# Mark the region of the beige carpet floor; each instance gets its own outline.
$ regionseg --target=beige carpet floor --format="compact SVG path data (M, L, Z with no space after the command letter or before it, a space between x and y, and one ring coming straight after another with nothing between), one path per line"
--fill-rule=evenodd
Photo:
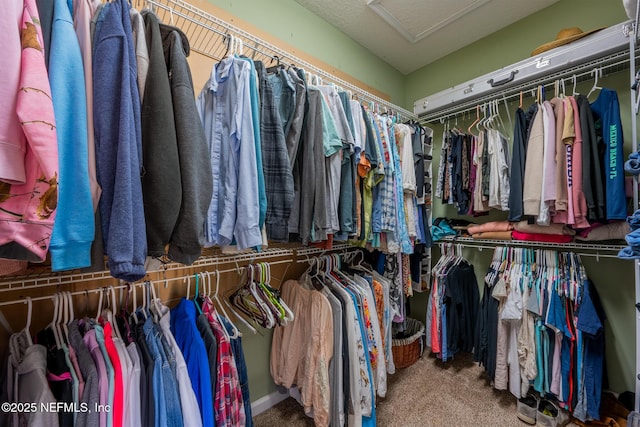
M378 426L389 427L411 427L415 426L440 427L484 426L499 427L523 427L527 425L516 418L516 399L508 392L500 392L493 389L483 369L474 363L470 354L458 354L454 361L443 363L434 357L426 355L408 368L397 370L395 374L389 377L387 396L383 399L378 399L376 410ZM254 422L257 427L284 427L313 426L313 420L305 416L301 406L293 398L288 398L279 404L255 417Z

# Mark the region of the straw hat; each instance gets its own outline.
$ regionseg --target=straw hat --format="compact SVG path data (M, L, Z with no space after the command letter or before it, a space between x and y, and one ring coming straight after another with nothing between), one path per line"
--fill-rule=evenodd
M569 28L565 28L559 31L557 35L555 40L544 44L536 48L531 54L531 56L534 56L551 49L567 44L601 30L604 28L600 28L586 32L583 32L580 28L576 27L571 27Z

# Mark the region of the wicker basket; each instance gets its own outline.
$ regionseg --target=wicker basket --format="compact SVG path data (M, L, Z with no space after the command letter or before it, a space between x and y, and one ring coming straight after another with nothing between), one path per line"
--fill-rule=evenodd
M400 369L410 366L416 362L422 354L424 349L423 344L422 337L425 331L424 326L420 321L410 318L406 318L406 332L410 337L399 339L392 339L392 351L394 364L396 368Z

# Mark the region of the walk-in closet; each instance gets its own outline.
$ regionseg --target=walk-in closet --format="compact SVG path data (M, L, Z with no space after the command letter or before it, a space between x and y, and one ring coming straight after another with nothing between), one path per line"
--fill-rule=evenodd
M582 0L345 1L279 0L10 0L0 16L0 286L0 426L98 427L307 426L640 426L640 230L638 116L640 111L639 2Z

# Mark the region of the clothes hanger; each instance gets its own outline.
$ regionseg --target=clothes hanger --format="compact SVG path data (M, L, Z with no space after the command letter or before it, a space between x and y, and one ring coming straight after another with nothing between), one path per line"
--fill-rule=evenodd
M519 98L519 107L517 108L522 109L523 105L523 91L520 91Z
M53 316L52 320L47 327L52 330L57 348L61 348L61 341L57 327L58 327L58 315L60 303L59 293L56 293L52 296L54 308L53 311Z
M130 286L130 288L129 292L132 292L133 296L132 306L131 317L133 318L134 324L138 324L139 323L139 319L137 315L137 291L135 283L133 286Z
M112 309L109 313L110 321L112 325L113 334L120 340L120 342L124 344L126 342L123 339L116 321L114 315L113 317L113 312L115 312L117 306L116 303L116 295L115 290L113 286L109 286L109 291L111 295L111 301Z
M72 305L71 294L67 291L63 291L61 294L64 307L63 310L63 317L61 325L62 335L64 342L69 343L69 338L68 325L71 321L73 317L72 317L71 313L73 310Z
M139 285L142 291L142 305L140 309L141 312L145 320L148 318L147 309L147 290L143 283Z
M282 325L286 325L287 322L292 321L294 317L293 313L284 301L279 297L279 292L270 285L271 281L271 265L268 263L266 263L267 272L267 276L266 287L275 306L279 310L281 323Z
M120 288L120 309L116 317L119 317L123 324L124 333L126 337L125 346L133 342L134 341L132 332L131 331L131 327L127 315L129 314L128 310L130 294L131 294L131 285L127 281L126 288Z
M104 321L108 321L112 325L112 329L118 329L114 326L114 322L113 311L115 310L115 306L113 306L115 303L115 291L111 299L109 299L109 295L111 292L110 288L112 288L112 285L108 288L103 288L103 292L107 292L107 308L103 309L101 313L101 317Z
M237 47L238 51L237 52L238 56L243 56L244 54L244 43L242 39L238 37L237 40L238 45Z
M218 297L219 281L219 273L216 269L215 273L216 277L216 291L214 295L214 298L218 306L231 326L233 331L231 335L228 336L233 339L234 339L242 335L239 330L233 322L231 318L227 313L222 303ZM206 271L207 283L208 283L209 295L211 292L211 273L208 271ZM211 300L208 294L207 299ZM223 324L223 329L227 330L226 329Z
M62 328L62 324L64 320L64 310L66 303L66 297L64 297L62 292L58 292L58 298L59 302L58 307L58 312L56 317L57 319L55 326L58 336L60 340L60 344L62 347L66 346L66 341L63 334Z
M577 91L577 78L576 74L573 74L572 77L572 81L573 89L572 96L578 96L579 94Z
M250 283L250 290L261 310L266 317L267 324L266 328L273 328L277 322L270 305L262 296L258 288L260 286L264 284L265 275L263 263L258 263L257 265L259 272L258 276L259 280L257 284L254 280L254 282Z
M480 118L480 107L478 104L476 107L476 118L469 126L467 130L467 131L469 134L474 135L472 131L472 128L479 122Z
M227 58L234 53L231 52L232 43L233 45L234 36L228 33L223 36L223 42L226 42L226 49L223 55L222 54L222 59L226 59Z
M589 92L588 91L587 98L589 98L596 90L600 90L603 88L599 86L598 87L598 82L600 71L600 69L596 68L591 71L591 73L594 79L594 83L593 86Z
M30 333L30 329L32 318L32 301L31 297L27 296L25 302L27 305L27 317L26 321L25 326L19 333L24 336L27 342L28 346L32 346L33 344L32 338Z
M154 310L152 310L153 318L156 323L158 323L162 315L162 311L159 303L160 301L158 297L157 296L156 290L153 285L152 281L148 281L152 297L151 302L153 305Z
M254 297L248 289L249 282L253 280L254 271L252 263L246 266L243 274L247 275L245 283L235 291L233 291L229 297L224 300L230 301L227 305L234 315L254 333L262 333L251 325L248 321L253 321L256 325L263 324L262 318L258 321L254 314L258 313L262 314L261 310L257 307L258 306L245 298ZM217 300L217 295L219 287L219 278L217 276L216 289L214 296ZM241 315L234 309L236 308L240 311Z
M196 307L198 314L203 314L200 304L198 304L197 300L200 295L199 290L200 278L200 274L198 273L194 275L195 277L195 291L193 300L192 300Z

